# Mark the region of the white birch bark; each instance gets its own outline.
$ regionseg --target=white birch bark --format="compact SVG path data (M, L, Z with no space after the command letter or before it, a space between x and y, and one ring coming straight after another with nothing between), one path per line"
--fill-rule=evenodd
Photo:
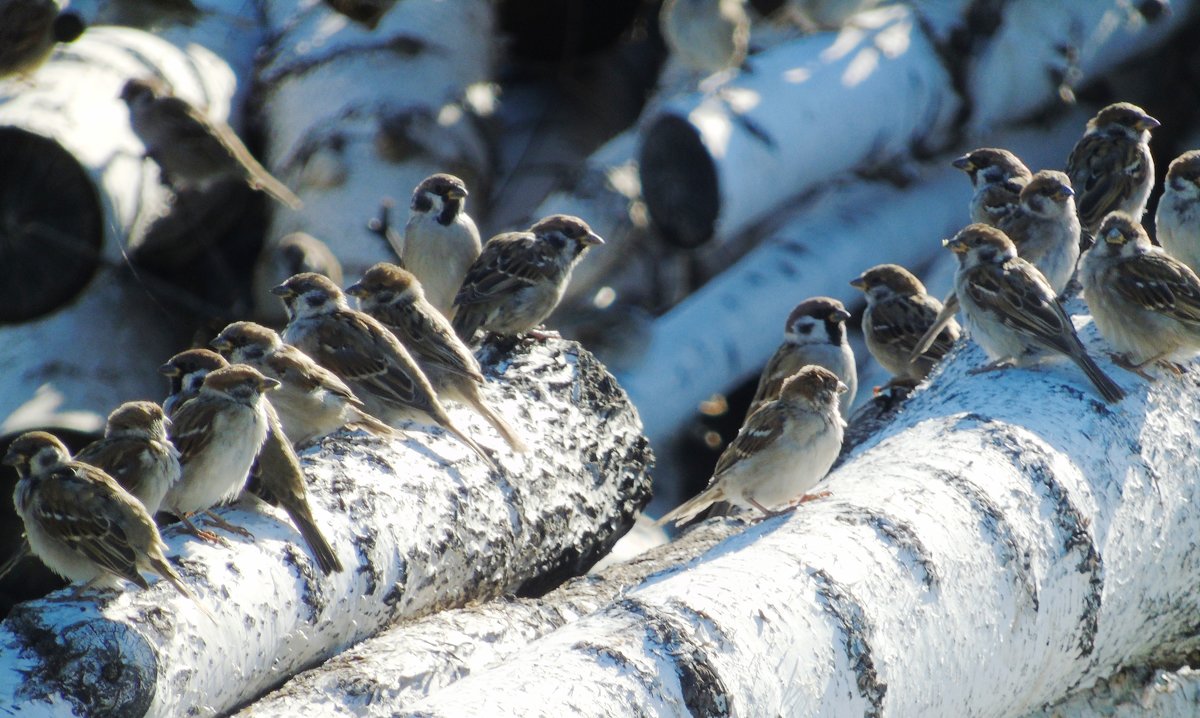
M220 512L226 519L253 532L255 540L231 538L231 547L212 546L168 529L169 553L185 581L216 617L215 624L168 587L88 595L73 603L56 596L18 606L0 627L0 702L19 714L45 712L91 716L107 709L122 715L205 715L228 711L401 618L410 618L509 592L543 590L587 569L632 522L633 513L648 499L650 454L634 409L604 368L577 346L554 341L508 352L492 346L485 350L486 396L533 448L528 454L514 456L479 417L458 407L451 416L480 443L495 450L503 471L493 474L473 452L438 430L416 425L405 438L386 441L359 432L334 434L301 454L314 513L347 570L323 577L282 511L243 504Z
M753 716L937 715L1020 716L1113 673L1120 667L1184 654L1196 645L1194 630L1200 565L1194 560L1195 502L1200 499L1200 461L1192 447L1200 402L1194 379L1165 376L1153 385L1104 363L1131 395L1116 406L1102 402L1080 372L1067 362L972 376L967 371L986 362L974 345L959 350L888 429L866 443L818 488L832 494L783 517L760 522L667 573L657 574L613 603L530 644L519 654L399 710L394 715L730 715ZM1089 327L1083 336L1094 355L1105 349Z
M300 211L275 213L268 231L268 242L296 231L307 232L330 245L351 281L374 262L396 259L384 240L366 229L367 222L378 215L382 199L394 201L392 220L402 235L413 188L424 178L439 171L460 175L476 198L467 200L467 212L477 211L487 193L482 184L488 173L487 147L473 114L475 100L488 97L489 91L479 83L490 81L494 34L491 4L482 0L404 0L391 8L372 32L316 2L286 0L266 6L268 22L279 34L266 49L267 60L259 75L267 125L267 166L306 202Z

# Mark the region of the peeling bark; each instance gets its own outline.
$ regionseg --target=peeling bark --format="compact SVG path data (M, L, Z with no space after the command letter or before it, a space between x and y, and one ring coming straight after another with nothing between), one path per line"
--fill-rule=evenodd
M488 380L485 395L534 448L527 455L512 455L476 414L452 408L455 421L497 454L503 471L493 474L473 453L440 431L416 425L405 438L388 442L360 432L340 431L301 452L315 516L347 570L323 577L284 514L267 506L242 504L221 511L224 518L253 532L254 541L230 537L231 547L210 546L169 529L164 533L178 572L218 618L215 626L186 599L159 585L145 591L87 593L74 602L57 595L18 606L0 628L0 702L22 711L50 710L52 703L78 715L201 715L228 711L372 634L384 625L512 592L539 593L589 568L633 522L633 515L648 499L650 453L635 412L619 386L589 354L570 343L485 347L481 357Z

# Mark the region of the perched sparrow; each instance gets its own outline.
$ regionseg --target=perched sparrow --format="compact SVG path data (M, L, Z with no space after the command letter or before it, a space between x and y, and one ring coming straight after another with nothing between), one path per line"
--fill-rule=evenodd
M169 441L167 429L169 421L158 404L148 401L133 401L122 404L108 416L104 437L86 446L76 455L75 460L100 468L119 483L122 487L141 502L151 517L157 512L169 487L179 480L181 473L179 453Z
M213 183L230 178L243 178L252 188L263 191L282 203L294 209L302 208L302 202L294 193L273 176L253 157L230 127L221 122L210 119L182 99L174 97L157 81L146 79L130 79L124 86L120 97L128 105L132 129L146 147L147 154L158 163L167 179L176 187L198 187L202 189Z
M1103 220L1098 233L1096 245L1085 254L1081 266L1081 277L1086 299L1099 331L1122 356L1115 358L1118 364L1148 378L1141 368L1156 362L1178 373L1179 369L1169 362L1170 358L1191 356L1200 351L1200 278L1186 265L1152 244L1144 229L1128 213L1112 212Z
M1079 218L1083 228L1089 235L1094 235L1102 220L1109 212L1117 210L1126 212L1136 219L1141 219L1154 182L1154 163L1149 149L1150 131L1161 124L1134 104L1119 102L1103 108L1087 124L1085 134L1074 147L1067 161L1067 172L1075 191Z
M481 253L480 236L474 222L464 211L463 205L468 193L462 180L449 174L435 174L422 181L414 190L410 207L410 215L405 228L403 246L393 248L405 268L417 277L424 289L428 302L447 318L451 318L456 294L468 270Z
M324 0L325 4L335 11L363 25L368 29L374 30L382 18L391 8L397 0Z
M275 502L282 506L313 553L322 572L326 575L344 570L340 560L317 524L308 500L307 481L291 444L285 436L277 413L269 401L261 400L267 413L268 433L259 453L257 464L260 488Z
M394 435L393 429L364 411L362 403L349 387L331 371L320 365L302 351L284 342L274 330L251 322L237 322L227 325L210 344L231 362L252 366L266 376L280 382L279 388L271 393L269 402L278 412L284 434L295 445L330 433L347 425L386 437Z
M970 205L970 217L972 222L995 225L1003 215L1017 207L1019 190L1032 178L1032 174L1019 158L1007 150L996 148L979 148L953 161L953 166L967 173L974 188L974 192Z
M693 71L706 75L741 66L747 56L750 34L750 18L746 11L744 0L665 0L660 11L660 26L663 37L673 56Z
M163 402L163 410L168 418L173 419L181 406L187 401L198 395L205 377L209 372L229 366L228 362L220 355L207 349L189 349L175 355L159 368L159 372L168 377L170 384L169 394Z
M959 231L953 239L944 241L945 245L959 257L960 264L955 277L955 291L961 304L971 338L979 344L993 361L978 371L988 371L1010 363L1021 365L1040 362L1057 353L1067 356L1083 370L1106 401L1115 402L1125 397L1123 390L1094 363L1078 338L1070 319L1059 304L1050 285L1032 264L1017 256L1016 248L1002 231L980 224L972 224Z
M29 76L46 61L52 52L56 43L69 43L78 38L87 27L77 12L60 12L59 4L52 0L2 0L0 4L0 79L13 75Z
M489 240L479 257L471 266L455 298L456 312L453 321L454 331L468 344L478 329L504 335L519 334L533 330L554 310L561 298L575 265L589 247L604 243L582 219L566 215L552 215L535 223L528 231L501 234Z
M1195 272L1200 268L1200 150L1192 150L1181 155L1171 163L1166 175L1164 192L1159 201L1156 216L1156 231L1159 242L1168 253L1186 264Z
M483 449L453 424L429 382L409 353L390 331L369 315L350 308L342 291L322 274L307 273L294 276L273 290L284 302L290 318L282 339L301 350L345 381L365 403L370 413L392 423L414 415L428 417L469 447L495 469L495 464Z
M151 517L143 505L101 469L72 459L64 445L55 436L36 430L17 437L10 445L2 462L15 467L20 478L14 493L14 502L24 524L27 538L32 550L48 568L72 582L87 582L75 590L75 596L90 585L117 586L123 578L145 589L150 586L139 572L152 572L166 580L180 593L196 602L195 596L183 584L164 556L165 546Z
M169 489L161 506L179 517L193 534L215 541L214 534L199 531L189 520L190 515L236 499L245 484L250 469L266 437L269 426L263 393L278 386L278 382L245 365L237 365L214 370L205 376L198 395L182 404L172 417L171 437L180 454L182 478ZM219 525L228 530L244 533L243 529L234 527L210 514Z
M768 402L777 398L785 380L807 365L821 366L834 373L849 389L840 395L839 409L843 418L847 417L857 388L856 365L852 350L847 341L845 322L850 316L840 301L826 297L813 297L798 304L789 315L785 324L784 341L768 361L760 377L754 397L747 412L748 417Z
M995 226L1006 234L1015 245L1019 256L1036 266L1057 293L1062 293L1073 275L1079 255L1081 229L1073 199L1074 194L1067 176L1063 172L1044 170L1038 172L1021 191L1019 207Z
M738 435L719 458L714 474L707 489L659 519L655 525L685 522L716 501L726 501L742 507L755 507L767 516L777 514L770 507L790 501L814 486L827 472L840 451L845 423L837 408L839 394L848 389L834 374L821 367L807 366L785 381L778 399L768 402L748 417Z
M293 232L274 242L265 243L255 263L253 282L255 316L260 321L268 324L282 326L286 321L286 315L276 298L270 294L270 289L297 273L316 272L327 276L340 286L343 282L343 270L339 261L326 243L304 232Z
M363 310L390 330L411 353L439 396L468 404L497 430L514 451L523 452L528 448L506 421L488 406L479 390L484 381L479 364L470 351L454 333L450 324L425 298L421 284L411 272L392 264L378 263L367 270L360 282L348 288L345 292L359 299Z
M930 347L911 362L910 357L918 341L933 324L943 308L942 303L928 294L920 280L903 267L893 264L882 264L869 269L849 283L865 293L867 304L862 320L862 329L867 347L878 363L894 376L893 382L916 384L923 381L961 335L960 327L952 318L936 335Z

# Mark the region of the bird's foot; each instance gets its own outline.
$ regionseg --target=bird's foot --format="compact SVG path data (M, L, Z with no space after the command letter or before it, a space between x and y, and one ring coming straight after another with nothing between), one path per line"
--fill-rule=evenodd
M538 341L546 341L552 339L562 339L561 334L555 330L540 328L536 328L527 332L527 336L528 336Z
M251 539L254 538L253 534L246 529L228 522L210 510L204 513L214 525L236 535Z
M1149 382L1153 382L1157 379L1145 371L1143 367L1145 366L1146 362L1138 363L1133 362L1127 353L1109 353L1110 358L1116 366L1136 374Z
M181 521L184 525L183 531L203 540L212 543L228 547L229 545L227 541L218 535L212 532L198 528L186 517L181 517Z
M989 363L983 366L968 370L968 375L976 375L1004 369L1013 365L1013 360L1009 358L1002 358Z

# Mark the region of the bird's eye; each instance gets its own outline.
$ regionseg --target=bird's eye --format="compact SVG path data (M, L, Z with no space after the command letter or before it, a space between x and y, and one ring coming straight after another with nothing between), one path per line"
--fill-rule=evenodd
M566 244L566 238L557 232L549 236L548 240L553 247L560 250L564 248Z
M318 307L323 305L326 301L326 297L322 294L318 294L314 295L309 295L305 297L306 303L311 307Z
M265 352L263 348L255 346L253 347L248 347L246 350L246 356L253 359L259 359L263 357Z
M805 335L810 334L814 326L810 324L805 324L797 327L798 332Z

